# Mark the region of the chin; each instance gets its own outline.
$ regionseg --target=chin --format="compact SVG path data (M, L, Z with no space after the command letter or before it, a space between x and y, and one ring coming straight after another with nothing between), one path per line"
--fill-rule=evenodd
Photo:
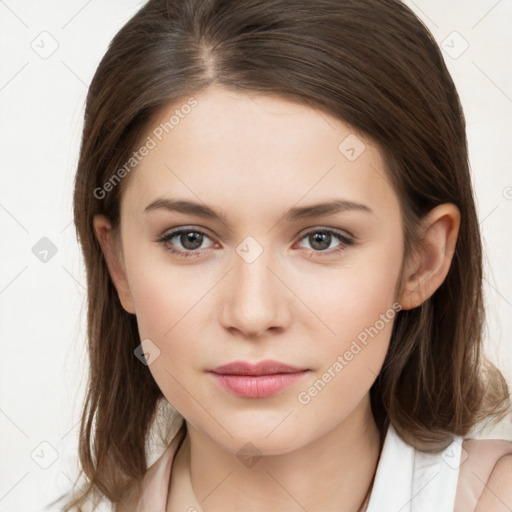
M279 419L262 417L261 411L258 415L258 419L253 418L242 420L230 420L228 416L222 416L226 419L222 423L226 430L216 423L195 427L224 450L239 457L250 456L262 456L283 455L301 448L313 440L310 432L287 416L290 410L279 415Z

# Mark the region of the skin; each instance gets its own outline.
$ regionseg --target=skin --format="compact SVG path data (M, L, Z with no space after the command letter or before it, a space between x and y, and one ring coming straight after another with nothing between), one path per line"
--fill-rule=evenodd
M399 199L386 178L379 148L358 134L366 149L354 162L347 159L337 147L354 129L327 113L278 97L211 87L194 96L199 103L133 170L121 199L121 246L116 248L109 220L98 214L93 223L124 310L137 315L141 340L150 339L161 352L148 367L166 398L187 420L188 434L174 461L168 510L247 511L359 510L371 482L379 455L381 439L370 409L369 390L379 372L389 345L393 321L388 322L307 405L298 401L298 394L309 389L365 329L371 326L397 302L405 309L418 306L440 286L449 268L461 216L454 204L444 204L431 211L421 226L424 242L407 261L403 261L403 224ZM310 370L302 380L274 396L262 399L239 398L220 387L206 370L235 360L256 361L272 359ZM366 205L372 211L353 210L290 222L282 218L288 208L305 206L340 198ZM179 226L206 233L197 256L179 257L154 240ZM144 214L145 207L157 198L172 197L203 203L225 214L225 222L159 209ZM322 253L311 234L325 228L339 230L357 242L347 246L333 235ZM236 455L246 443L252 443L263 457L249 468ZM237 251L249 236L263 252L249 264ZM167 244L186 252L186 238L177 236ZM170 106L161 112L154 125L169 119L177 105ZM403 288L396 289L403 271Z
M512 510L512 443L504 440L490 439L467 439L463 441L464 451L461 456L461 463L454 512L464 512L471 510L478 512L503 512Z

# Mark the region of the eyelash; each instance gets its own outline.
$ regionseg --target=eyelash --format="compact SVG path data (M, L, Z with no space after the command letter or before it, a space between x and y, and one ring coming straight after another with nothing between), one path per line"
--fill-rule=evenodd
M178 250L170 246L168 242L177 236L186 233L196 233L210 238L206 233L198 229L188 228L179 228L156 238L154 241L162 244L167 251L180 257L193 257L200 256L201 250L191 251L184 251ZM337 230L324 228L311 230L303 235L300 239L301 240L313 234L321 233L324 234L332 234L343 243L340 246L334 249L321 251L310 249L316 255L321 257L326 256L331 256L342 252L349 246L355 245L356 243L355 239L349 238L341 232Z

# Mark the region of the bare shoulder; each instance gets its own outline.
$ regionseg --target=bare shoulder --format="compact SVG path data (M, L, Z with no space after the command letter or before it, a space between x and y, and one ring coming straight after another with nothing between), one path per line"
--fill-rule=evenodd
M467 439L463 441L462 448L461 462L454 511L459 512L466 511L483 512L499 512L512 510L512 443L508 441L495 439Z
M480 498L475 512L509 512L512 508L512 450L509 446L509 451L498 459L485 486L485 488Z

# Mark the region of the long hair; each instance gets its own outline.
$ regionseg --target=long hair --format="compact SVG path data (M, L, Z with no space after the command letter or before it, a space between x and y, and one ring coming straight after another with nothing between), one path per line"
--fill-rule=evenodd
M465 121L459 97L435 39L415 14L398 0L150 0L118 31L97 69L88 92L82 141L74 191L74 220L85 263L87 277L89 380L80 428L79 459L89 486L66 505L80 508L90 495L103 496L114 502L143 477L148 465L145 442L163 396L148 369L133 354L140 342L136 317L123 310L92 225L94 214L106 214L116 231L120 222L120 198L135 169L104 195L97 192L125 163L146 135L151 120L164 107L182 102L213 84L240 91L255 91L281 96L332 114L375 143L384 157L386 173L400 200L406 256L418 242L417 228L424 215L439 204L453 202L461 211L461 224L451 267L443 284L419 307L398 313L383 368L370 391L372 410L381 432L390 422L404 441L423 451L439 451L450 443L452 434L465 435L482 419L501 419L510 405L507 385L499 370L484 358L481 347L484 316L482 292L482 248L469 168Z

